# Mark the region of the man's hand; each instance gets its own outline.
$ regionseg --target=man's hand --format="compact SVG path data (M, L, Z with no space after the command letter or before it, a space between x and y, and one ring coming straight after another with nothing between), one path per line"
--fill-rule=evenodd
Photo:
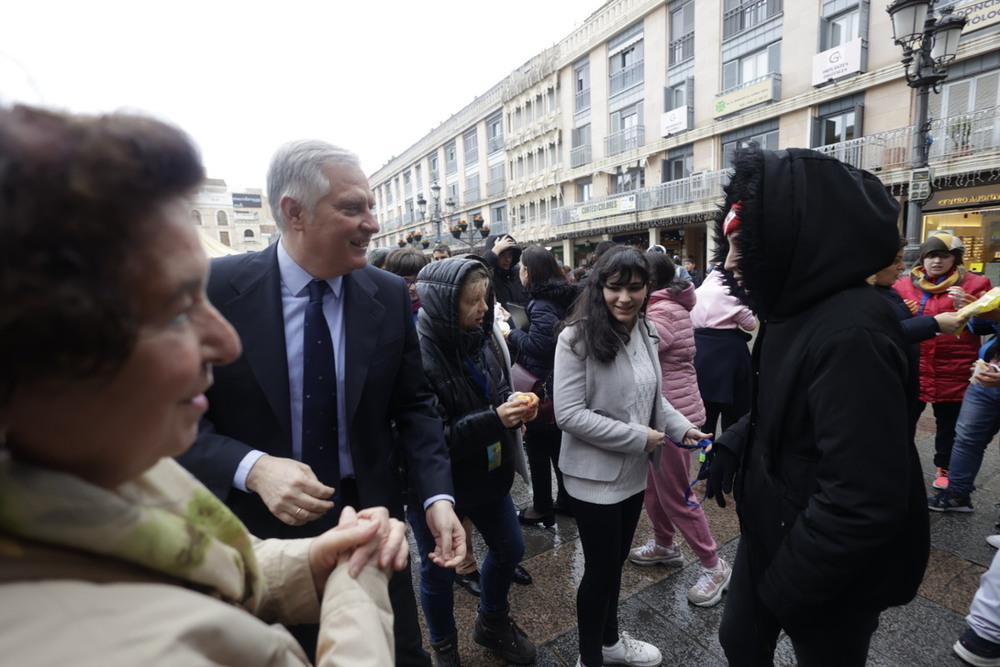
M736 454L726 447L717 442L712 445L710 450L714 455L709 472L706 488L706 498L715 498L719 507L726 507L725 494L732 494L734 478L739 464Z
M516 243L512 237L508 235L504 235L496 240L492 250L492 252L498 256L504 251L516 246Z
M962 319L954 312L944 312L933 316L938 325L939 331L944 334L954 334L960 330L965 324L966 320Z
M451 502L447 500L437 500L427 508L425 516L429 528L435 540L436 546L435 551L428 556L439 567L453 568L463 561L466 554L465 533L460 520L455 513Z
M257 460L248 475L246 484L248 489L257 493L267 506L271 513L285 523L292 526L300 526L317 519L333 508L334 503L328 500L336 490L321 483L308 465L291 459L266 455Z
M340 563L349 562L349 574L356 578L364 566L369 564L379 568L388 575L394 570L400 570L407 566L409 552L405 524L389 517L388 510L382 507L367 508L357 513L349 506L343 508L338 525L316 537L310 545L308 555L310 568L316 589L322 591L331 572Z

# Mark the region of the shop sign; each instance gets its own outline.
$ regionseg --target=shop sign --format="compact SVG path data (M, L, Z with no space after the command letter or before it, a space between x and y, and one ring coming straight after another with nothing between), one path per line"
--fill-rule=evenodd
M1000 22L1000 0L983 0L974 2L967 3L963 6L954 8L954 14L966 16L967 20L963 30L963 34L971 32L985 28Z
M632 194L625 196L593 203L584 204L579 207L577 220L586 220L612 216L622 213L634 211L636 208L636 196Z
M234 208L262 208L262 198L260 194L240 193L232 193L232 204Z
M839 46L817 54L813 57L812 70L812 85L816 86L862 70L862 39L858 38Z
M757 83L717 97L715 101L713 117L718 118L775 99L773 85L774 81L771 77L767 77Z
M666 137L689 129L688 121L689 113L689 107L684 105L663 113L661 117L661 137Z
M1000 187L994 186L981 186L970 188L937 192L922 209L926 211L931 210L982 206L1000 204Z

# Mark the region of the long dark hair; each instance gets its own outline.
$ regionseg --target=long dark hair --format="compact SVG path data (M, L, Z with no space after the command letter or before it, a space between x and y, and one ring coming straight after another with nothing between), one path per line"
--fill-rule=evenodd
M674 280L676 275L676 268L672 260L666 255L662 253L654 251L647 251L646 258L650 265L652 279L651 280L650 291L656 291L664 289L670 285Z
M526 268L528 272L528 284L526 288L529 293L536 287L555 280L566 282L565 276L551 252L539 246L530 245L524 248L520 261Z
M607 286L625 286L637 280L648 285L651 275L649 263L643 253L633 247L617 246L607 252L589 274L582 294L575 302L565 323L567 326L585 321L582 325L576 328L575 337L571 345L574 352L583 358L592 356L601 363L609 363L615 359L622 342L628 344L630 337L628 329L610 314L602 289Z

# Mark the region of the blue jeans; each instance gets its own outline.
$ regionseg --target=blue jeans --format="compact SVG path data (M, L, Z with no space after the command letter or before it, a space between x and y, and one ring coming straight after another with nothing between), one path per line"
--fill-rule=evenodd
M964 396L956 426L956 433L949 466L948 483L949 496L968 497L975 488L974 482L981 465L986 447L1000 429L1000 388L993 388L975 384L970 384Z
M524 538L511 497L509 493L498 501L470 506L460 506L456 508L459 515L469 517L482 536L488 548L487 554L480 566L481 595L478 610L489 615L507 613L509 609L508 595L516 566L522 560L525 550ZM435 541L427 525L424 510L411 505L406 512L421 557L420 580L420 598L431 642L439 642L456 633L454 614L454 569L439 567L426 556L435 550Z

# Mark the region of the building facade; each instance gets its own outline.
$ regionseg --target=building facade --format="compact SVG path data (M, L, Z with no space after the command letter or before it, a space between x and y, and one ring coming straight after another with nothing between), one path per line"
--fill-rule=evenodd
M452 225L481 216L488 229L549 247L567 264L578 265L599 241L607 239L644 246L659 242L679 256L692 256L703 266L712 249L706 223L714 216L728 172L728 158L737 147L753 141L766 148L811 147L876 173L903 203L908 194L914 138L912 90L908 86L886 8L863 0L813 0L793 3L780 0L611 0L562 41L532 59L370 176L381 230L374 242L378 247L403 244L417 232L429 246L441 239L463 251L476 248L478 234L450 232ZM930 159L935 195L926 203L920 233L946 228L966 240L967 260L997 280L1000 265L1000 0L954 3L968 19L957 58L939 94L930 95ZM428 197L435 182L455 205L453 214L439 225L420 215L419 201Z
M191 213L192 221L202 235L236 252L246 252L264 249L277 235L277 229L270 213L266 197L259 188L249 188L235 193L222 179L207 178L193 199Z

